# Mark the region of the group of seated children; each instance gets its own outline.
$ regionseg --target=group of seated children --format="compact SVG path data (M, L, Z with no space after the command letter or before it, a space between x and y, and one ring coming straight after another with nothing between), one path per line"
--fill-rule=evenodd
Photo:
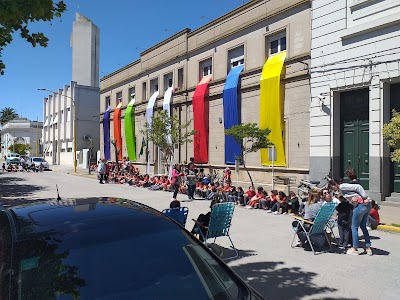
M256 193L251 186L248 191L246 191L244 200L243 205L248 209L258 208L266 210L266 212L276 214L298 214L300 206L298 198L292 190L289 194L289 198L283 191L272 190L270 195L268 195L268 192L263 189L263 187L259 186Z

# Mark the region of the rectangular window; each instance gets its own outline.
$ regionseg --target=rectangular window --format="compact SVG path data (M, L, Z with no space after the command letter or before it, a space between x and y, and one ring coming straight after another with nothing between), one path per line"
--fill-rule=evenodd
M287 49L286 40L286 32L281 32L281 33L271 36L267 38L267 42L268 56L276 54L286 50Z
M148 83L144 82L142 84L142 100L147 101L147 84Z
M72 146L71 148L67 148L67 152L72 152Z
M212 59L210 58L200 62L200 79L206 76L212 75Z
M181 68L179 69L178 70L178 90L183 90L184 88L184 70L185 69Z
M244 65L244 46L239 46L241 47L238 47L228 51L228 73L232 68Z
M71 120L71 108L67 108L67 122L70 122Z
M173 73L169 73L169 74L164 75L164 91L169 90L167 89L173 86Z
M64 123L64 112L62 109L60 112L60 123Z
M150 83L150 91L151 95L156 92L160 90L159 89L158 78L155 78L151 80Z
M135 86L130 88L129 89L129 97L130 101L136 97Z
M107 109L110 105L111 103L110 96L106 96L105 101L105 109Z
M120 93L119 91L116 95L116 106L118 106L121 102L122 104L122 90Z

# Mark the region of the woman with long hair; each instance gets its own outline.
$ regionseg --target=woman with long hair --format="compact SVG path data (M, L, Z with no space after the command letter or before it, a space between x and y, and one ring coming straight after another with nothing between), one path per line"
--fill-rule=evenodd
M316 217L322 205L319 201L318 193L316 192L310 192L304 208L305 213L304 218L305 220L314 221L315 217ZM297 223L300 221L295 221L292 223L292 227L297 229L296 230L297 236L300 241L298 245L302 246L307 242L307 238L305 232L304 234L303 228ZM309 230L310 224L304 222L303 226L304 226L306 230Z
M338 192L342 194L344 198L345 198L354 206L351 222L352 243L353 243L352 248L348 249L347 254L354 255L359 255L358 249L359 245L359 239L358 228L362 228L361 229L364 235L365 245L365 251L368 255L372 256L371 242L369 234L366 226L369 214L371 210L371 202L363 187L358 183L357 176L356 172L352 169L347 169L346 174L350 180L350 183L343 183L339 185L339 182L334 180L330 182L330 185L333 190Z
M177 200L177 196L180 186L181 182L181 178L183 175L183 173L181 173L181 168L179 164L175 164L173 167L172 174L172 181L173 191L174 191L172 200Z

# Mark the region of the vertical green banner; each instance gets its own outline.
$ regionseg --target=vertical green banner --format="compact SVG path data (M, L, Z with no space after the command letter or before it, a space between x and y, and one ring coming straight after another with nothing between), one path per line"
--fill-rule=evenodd
M129 102L129 103L125 112L124 119L125 134L127 149L128 156L130 161L136 161L136 154L135 133L135 98Z

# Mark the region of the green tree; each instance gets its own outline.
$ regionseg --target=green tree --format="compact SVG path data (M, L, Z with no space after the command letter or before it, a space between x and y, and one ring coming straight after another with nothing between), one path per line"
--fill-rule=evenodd
M245 156L249 153L256 152L262 149L270 147L273 145L267 137L271 130L267 129L260 129L256 123L247 123L245 124L235 125L229 129L225 130L225 134L233 137L236 142L241 146L241 152L240 156L236 157L243 165L250 179L251 183L254 189L254 184L250 173L246 166L245 161Z
M22 155L27 155L27 151L31 149L30 145L23 144L19 143L12 144L14 145L9 146L8 150L19 154Z
M40 21L51 21L56 17L60 17L62 13L66 10L66 6L63 1L43 0L1 0L0 3L0 75L4 74L5 65L1 59L3 49L12 42L15 33L19 32L20 36L28 42L34 47L38 46L47 47L48 39L42 32L31 33L28 27L29 23Z
M174 145L179 145L193 141L189 138L197 132L194 130L187 130L190 125L190 121L189 121L181 125L179 119L175 116L169 117L166 110L162 110L156 115L152 119L152 123L150 124L146 122L145 126L140 132L146 136L148 141L153 141L154 146L158 147L165 157L167 164L167 171L174 151Z
M393 110L392 114L392 118L389 123L385 124L382 130L382 133L384 138L389 146L394 149L391 154L391 160L394 162L400 162L400 113Z
M3 125L8 122L18 117L18 115L15 110L14 108L8 107L4 107L0 112L0 124Z

